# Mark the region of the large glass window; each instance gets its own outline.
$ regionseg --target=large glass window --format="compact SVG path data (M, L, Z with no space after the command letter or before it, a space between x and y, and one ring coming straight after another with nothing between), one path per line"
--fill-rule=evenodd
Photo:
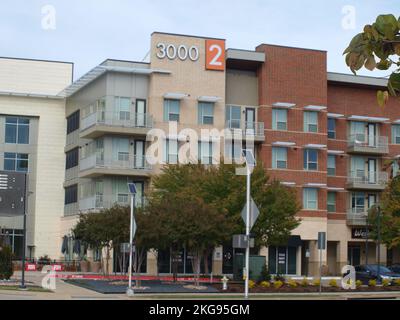
M131 98L125 97L115 97L115 106L119 121L120 120L130 120L131 106Z
M79 156L79 148L76 148L66 153L66 170L73 168L77 166L78 166Z
M327 197L327 210L329 213L333 213L336 212L336 193L334 192L328 192Z
M333 118L328 118L328 138L331 139L335 139L336 137L336 120Z
M356 193L352 193L352 209L353 213L361 213L365 211L365 194L360 192L354 192Z
M199 142L199 148L198 152L199 156L199 159L202 164L209 165L213 163L213 146L212 142Z
M75 185L65 188L65 205L66 205L79 202L78 201L78 185Z
M165 141L165 146L164 151L165 149L164 156L164 162L170 164L177 164L178 162L178 140L168 139L166 140Z
M28 172L29 162L29 155L27 154L11 153L4 153L4 170L7 171Z
M5 134L5 142L12 144L29 144L29 129L30 121L28 118L18 117L6 117Z
M297 259L297 247L280 247L270 246L268 249L268 269L271 274L290 275L295 275L297 270L296 271Z
M212 125L214 122L214 103L212 103L200 102L198 106L198 123L201 125Z
M165 99L164 102L164 121L167 122L171 121L178 122L179 122L180 118L180 101L178 100Z
M287 148L277 147L273 147L272 150L272 168L275 169L286 169L287 167Z
M318 210L318 189L314 188L304 188L303 193L303 208L307 210Z
M129 154L130 146L129 139L127 138L114 138L112 139L113 153L113 159L117 161L126 162L128 162L130 153Z
M366 141L366 137L365 132L366 131L365 124L364 122L358 122L354 121L350 123L350 127L351 141L365 142Z
M287 110L283 109L272 109L272 128L273 130L277 130L286 131L287 129Z
M75 112L68 117L67 118L67 134L69 134L79 129L80 116L80 112L79 110Z
M305 149L304 152L304 168L305 170L314 171L318 169L318 151L314 149Z
M332 155L328 155L328 159L327 170L328 176L335 176L336 174L336 156Z
M226 109L226 115L227 127L233 129L237 129L241 128L241 107L239 106L227 106Z
M317 133L318 131L318 112L310 111L305 111L304 114L304 132Z
M395 144L400 144L400 125L393 125L392 128L392 143Z

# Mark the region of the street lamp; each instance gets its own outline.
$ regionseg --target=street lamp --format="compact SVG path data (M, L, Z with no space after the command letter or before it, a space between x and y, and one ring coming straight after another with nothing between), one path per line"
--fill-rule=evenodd
M132 275L133 245L133 241L136 231L136 223L134 218L135 196L137 192L135 183L128 183L128 189L131 195L130 221L130 230L129 247L130 245L129 252L129 282L127 290L127 295L129 296L133 296L134 292L132 288Z
M254 156L253 151L248 149L243 149L242 153L246 163L247 174L246 203L247 201L246 210L246 238L247 242L246 246L245 263L245 299L248 299L249 287L249 269L250 247L250 210L251 210L250 206L251 192L251 176L252 170L255 166L256 162Z

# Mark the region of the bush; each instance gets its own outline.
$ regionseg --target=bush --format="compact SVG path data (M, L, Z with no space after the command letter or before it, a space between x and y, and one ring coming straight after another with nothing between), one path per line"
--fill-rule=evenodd
M361 280L357 280L356 283L356 288L358 289L362 287L363 283Z
M265 288L269 288L271 285L272 284L268 281L262 281L260 284L261 287Z
M280 281L284 283L286 282L286 281L285 277L279 274L276 274L274 278L275 281Z
M255 281L251 280L249 280L249 288L252 289L254 288L256 284Z
M377 281L375 280L370 280L368 284L370 288L371 287L376 287L377 285Z
M307 287L309 284L309 282L307 278L303 278L300 283L301 286L303 287Z
M400 286L400 279L396 279L395 281L394 279L394 283L396 286Z
M337 279L331 279L329 282L329 286L334 288L338 288L338 284L336 280Z
M291 278L288 282L289 287L293 288L297 288L298 285L296 281L292 279Z
M270 282L272 278L270 273L269 272L267 265L264 265L262 270L261 273L261 279L259 280L264 281Z
M318 286L319 287L321 283L320 280L321 279L315 279L313 282L313 286Z
M10 247L0 247L0 280L8 280L12 277L13 273L13 267L12 260L13 256L12 251Z
M279 280L274 282L274 286L276 289L280 289L284 284L284 282L283 282Z
M388 279L383 279L382 284L383 287L387 287L391 285L391 281Z

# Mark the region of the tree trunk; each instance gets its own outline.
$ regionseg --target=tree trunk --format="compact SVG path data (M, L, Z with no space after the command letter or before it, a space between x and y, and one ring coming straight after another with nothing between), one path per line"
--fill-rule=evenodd
M108 245L106 248L106 274L107 276L110 275L109 271L109 267L110 253L110 249Z

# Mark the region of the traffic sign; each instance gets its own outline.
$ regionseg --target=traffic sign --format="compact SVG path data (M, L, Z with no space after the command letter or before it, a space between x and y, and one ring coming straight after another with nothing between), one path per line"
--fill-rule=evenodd
M318 250L325 250L326 248L326 232L319 232L318 235Z
M233 248L238 249L246 249L247 247L248 241L248 237L245 236L247 235L234 235L233 237L232 246ZM250 248L254 248L254 238L250 238Z
M250 229L252 229L259 216L260 212L253 198L251 198L250 201ZM241 213L242 218L246 225L247 204L247 202Z
M4 171L0 171L0 216L6 216L11 217L16 216L20 216L25 214L25 208L26 182L26 173L12 172Z

